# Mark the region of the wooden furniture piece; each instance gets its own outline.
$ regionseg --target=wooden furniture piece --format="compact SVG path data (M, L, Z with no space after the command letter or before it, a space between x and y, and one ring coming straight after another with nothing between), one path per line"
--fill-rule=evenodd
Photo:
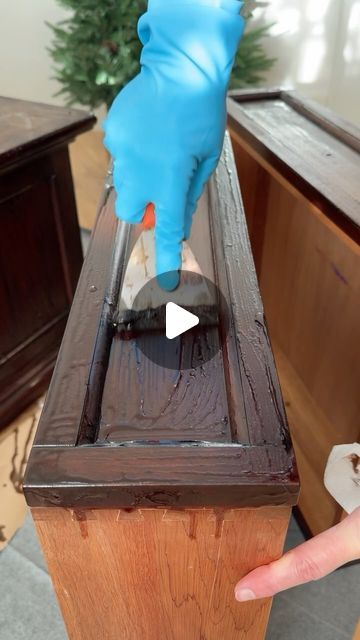
M0 330L0 427L6 425L47 388L54 365L82 263L82 253L68 152L68 143L77 135L93 126L96 118L84 112L0 97L0 307L1 311Z
M228 101L229 123L252 248L280 380L296 454L302 486L299 507L309 529L315 534L329 527L339 519L341 510L324 488L323 475L328 455L335 444L359 441L360 385L360 192L359 131L312 102L304 101L293 92L273 91L233 92Z
M84 265L23 485L71 639L144 640L263 639L270 607L270 600L240 604L234 600L234 585L246 572L281 555L291 507L297 500L298 482L286 420L256 281L230 143L227 138L220 165L200 203L190 243L204 273L217 281L231 311L229 332L224 335L225 317L221 306L218 327L192 329L181 336L178 370L167 370L148 361L138 348L141 340L150 338L157 349L159 336L142 334L123 341L115 332L113 315L119 296L120 273L110 272L117 223L113 211L113 191L108 184ZM219 341L219 351L210 361L203 360L210 341ZM117 234L132 233L121 222ZM117 253L118 265L125 258Z

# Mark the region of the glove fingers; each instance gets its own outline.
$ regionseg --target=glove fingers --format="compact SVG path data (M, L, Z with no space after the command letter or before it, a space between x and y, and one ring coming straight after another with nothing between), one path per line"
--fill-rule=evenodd
M129 223L138 223L142 220L147 201L141 190L139 185L136 187L132 186L131 181L123 181L121 175L121 171L117 162L114 162L114 172L113 176L116 193L115 208L115 212L117 217Z
M164 289L170 291L175 289L179 281L179 271L181 267L182 242L184 235L184 215L187 190L175 189L167 199L162 199L155 204L155 215L156 219L155 232L156 264L156 271L159 284Z
M200 163L193 177L188 195L185 215L184 234L184 238L188 239L190 235L193 215L196 209L197 203L203 191L205 184L215 169L219 158L218 157L211 157L206 159Z

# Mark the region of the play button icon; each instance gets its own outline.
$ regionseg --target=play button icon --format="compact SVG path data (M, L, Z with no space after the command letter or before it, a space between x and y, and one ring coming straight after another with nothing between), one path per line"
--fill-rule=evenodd
M174 302L168 302L166 305L166 337L171 340L184 333L199 324L199 317L183 308Z
M168 291L161 288L156 277L148 278L142 286L138 287L134 278L123 286L116 319L116 338L131 343L131 357L136 358L138 374L142 375L143 367L146 367L146 376L152 376L153 368L147 369L150 363L175 372L175 381L179 372L202 368L204 377L207 371L206 364L216 357L226 341L229 323L229 314L226 300L216 285L204 275L195 271L181 270L179 287L172 291ZM124 355L122 366L129 366ZM143 261L143 253L139 257L139 262Z

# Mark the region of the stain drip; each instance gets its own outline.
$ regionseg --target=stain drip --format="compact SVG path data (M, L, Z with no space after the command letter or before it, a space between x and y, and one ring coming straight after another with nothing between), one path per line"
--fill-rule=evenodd
M20 455L19 448L19 431L17 427L14 432L14 448L11 460L11 469L9 477L10 481L16 492L22 494L22 487L25 470L28 458L30 443L32 439L33 432L37 423L37 415L35 414L32 419L32 421L24 447L21 459L19 459Z

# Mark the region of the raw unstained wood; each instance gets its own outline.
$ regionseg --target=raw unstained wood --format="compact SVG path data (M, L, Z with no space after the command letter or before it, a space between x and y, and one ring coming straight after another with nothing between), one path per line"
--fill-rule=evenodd
M252 568L278 558L281 554L289 516L289 507L248 510L206 510L182 511L158 509L154 510L99 510L31 509L63 614L70 640L97 640L105 637L109 640L185 640L260 640L264 637L271 603L269 599L240 604L234 600L234 588L237 581Z
M331 221L317 208L304 204L285 191L277 182L272 181L267 204L267 222L262 261L261 289L273 338L284 352L320 408L334 425L338 425L337 430L345 442L356 440L359 434L360 332L360 247Z
M298 506L302 514L306 515L306 524L314 535L324 530L326 522L330 527L339 520L340 507L324 487L323 478L327 459L332 447L343 442L343 435L338 433L335 425L330 421L319 407L301 379L277 345L273 342L273 348L280 379L286 409L288 417L300 475L302 484L302 490L299 497ZM352 441L350 436L347 441Z

